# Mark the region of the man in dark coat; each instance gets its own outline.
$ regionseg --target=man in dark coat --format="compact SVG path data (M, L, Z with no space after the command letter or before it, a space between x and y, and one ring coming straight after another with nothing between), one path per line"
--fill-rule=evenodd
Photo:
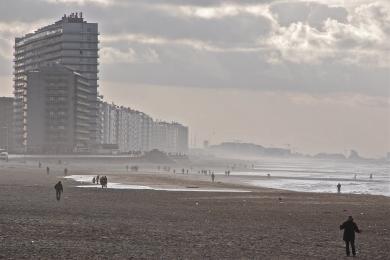
M351 245L352 253L354 257L356 255L355 244L355 232L360 233L361 233L357 225L353 220L352 216L349 216L347 220L341 225L340 226L340 230L344 230L343 239L345 242L346 248L346 252L347 256L350 256L350 252L349 245Z
M54 187L56 191L56 197L58 201L59 201L61 197L61 193L63 192L63 187L61 181L59 181Z

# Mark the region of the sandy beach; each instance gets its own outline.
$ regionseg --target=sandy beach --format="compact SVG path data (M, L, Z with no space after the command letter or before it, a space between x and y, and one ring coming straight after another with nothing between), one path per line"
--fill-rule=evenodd
M345 257L344 246L339 225L351 214L364 233L358 235L356 243L359 259L388 259L388 250L390 242L389 222L390 208L390 198L384 196L300 193L250 187L228 183L211 183L207 177L190 178L159 173L106 173L110 180L123 181L127 183L210 188L247 189L249 193L219 192L178 192L143 190L122 190L75 187L80 184L70 179L63 179L60 167L47 175L44 168L2 165L0 172L0 259L272 259L341 259ZM53 186L59 180L63 180L64 193L61 201L57 203ZM72 170L70 174L88 174L87 170Z

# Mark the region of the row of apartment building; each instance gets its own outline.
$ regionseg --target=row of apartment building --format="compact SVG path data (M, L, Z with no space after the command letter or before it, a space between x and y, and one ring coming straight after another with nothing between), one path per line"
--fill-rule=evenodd
M142 152L156 149L170 153L176 153L185 154L188 150L188 128L176 122L169 123L161 121L155 121L148 115L142 112L131 109L127 107L119 106L105 102L100 102L99 110L100 124L100 129L98 138L101 144L117 144L120 152L131 152L138 151Z
M180 124L159 122L154 121L148 116L141 112L105 103L98 98L98 69L99 35L97 23L90 23L84 20L82 13L71 13L53 23L38 29L21 37L15 37L14 66L14 96L11 100L6 98L0 99L1 106L7 107L0 110L0 148L5 147L19 153L56 153L93 152L99 145L108 144L118 147L120 152L141 151L147 151L155 148L172 153L185 153L188 148L188 129Z

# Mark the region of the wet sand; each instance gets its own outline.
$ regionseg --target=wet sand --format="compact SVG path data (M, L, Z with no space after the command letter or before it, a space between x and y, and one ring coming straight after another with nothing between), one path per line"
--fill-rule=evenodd
M337 227L351 214L364 233L357 235L358 258L363 259L388 259L388 249L390 242L390 198L381 196L322 194L303 193L251 188L251 193L176 192L141 190L106 190L74 187L80 183L64 179L64 193L61 202L56 202L53 185L60 179L61 171L57 170L47 175L44 169L32 169L17 166L14 168L0 167L0 259L176 259L343 259L345 254L342 234ZM185 179L185 176L166 176L140 173L126 176L128 182L210 187L243 188L243 186L219 183L212 184L202 177L198 179ZM107 176L113 180L122 176ZM76 170L70 174L78 174Z

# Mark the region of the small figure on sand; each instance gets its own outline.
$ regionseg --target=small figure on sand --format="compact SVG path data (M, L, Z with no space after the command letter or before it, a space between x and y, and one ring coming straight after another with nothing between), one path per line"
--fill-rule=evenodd
M64 170L64 176L67 176L68 172L68 169L66 167Z
M339 182L337 185L337 190L339 194L341 191L341 185Z
M101 176L97 175L96 180L96 184L99 184L100 177Z
M48 176L50 172L50 168L48 167L46 167L46 172Z
M95 183L95 177L93 177L92 182L94 185Z
M369 177L371 179L373 179L373 174L371 173Z
M61 193L63 192L63 187L61 181L59 181L54 187L56 191L56 197L57 201L59 201L61 197Z
M211 175L212 182L214 182L215 178L214 172L212 172Z
M340 230L344 230L343 239L345 241L346 249L346 255L349 256L350 256L350 249L349 247L351 246L353 256L356 256L355 241L355 232L360 233L361 233L357 225L353 220L352 216L349 216L347 220L341 225L340 226Z
M107 183L108 181L106 176L102 176L100 179L100 183L102 187L103 188L107 188Z

